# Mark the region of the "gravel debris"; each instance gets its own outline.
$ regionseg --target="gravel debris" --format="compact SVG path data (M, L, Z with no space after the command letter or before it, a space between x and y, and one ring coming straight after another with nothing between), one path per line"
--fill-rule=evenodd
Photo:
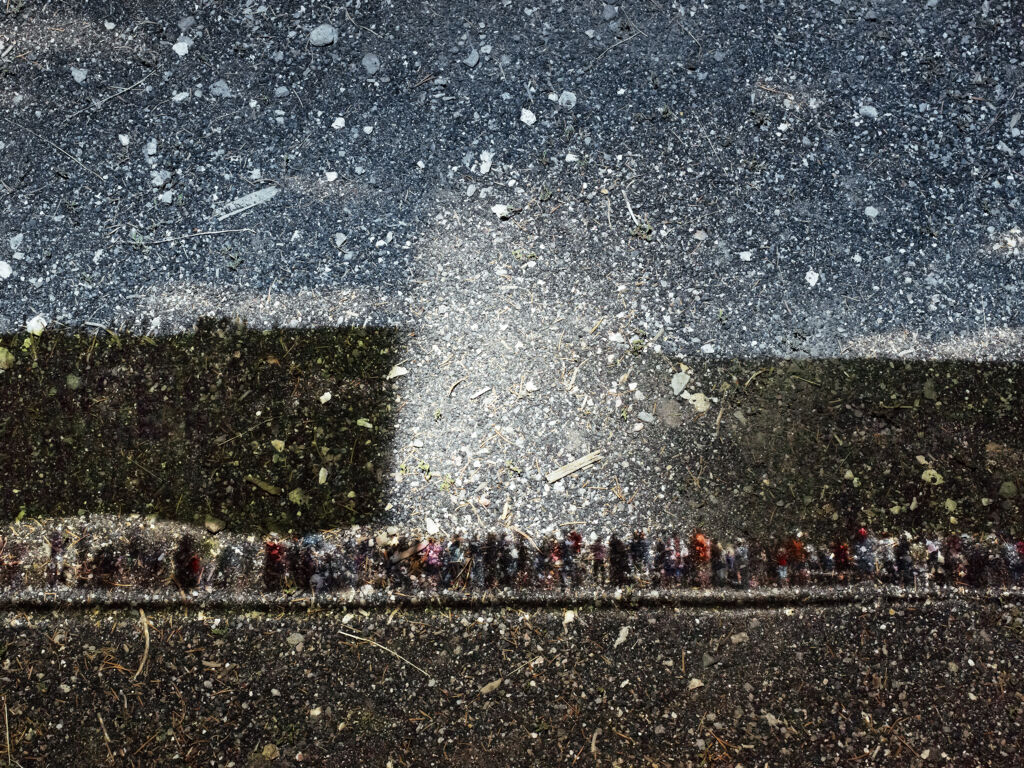
M317 47L322 47L334 44L338 39L338 29L330 24L324 23L312 29L309 35L309 40L311 45Z

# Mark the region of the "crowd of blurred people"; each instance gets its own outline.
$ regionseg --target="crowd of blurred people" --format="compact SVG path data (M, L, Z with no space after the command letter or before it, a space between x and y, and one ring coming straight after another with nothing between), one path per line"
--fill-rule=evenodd
M474 591L511 589L574 590L618 588L667 589L690 587L747 589L852 583L871 580L910 587L940 584L980 587L1024 585L1024 541L990 535L979 537L964 534L936 537L871 532L861 527L852 536L826 543L812 542L799 533L770 542L713 538L700 531L651 537L638 530L627 536L585 537L575 530L535 539L524 534L493 533L477 536L407 538L399 535L360 538L316 533L297 538L200 539L185 534L170 548L136 530L119 544L106 544L61 532L50 535L41 567L46 586L151 586L172 583L183 589L256 587L272 591L290 589L313 592L367 588L409 593L428 590ZM17 553L5 544L0 551L0 573L7 585L24 578Z

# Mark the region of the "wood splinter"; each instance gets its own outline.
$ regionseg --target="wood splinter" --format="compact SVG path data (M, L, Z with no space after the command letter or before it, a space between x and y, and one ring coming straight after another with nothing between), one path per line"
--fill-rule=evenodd
M546 480L550 485L565 477L602 460L601 451L593 451L552 471L545 476Z

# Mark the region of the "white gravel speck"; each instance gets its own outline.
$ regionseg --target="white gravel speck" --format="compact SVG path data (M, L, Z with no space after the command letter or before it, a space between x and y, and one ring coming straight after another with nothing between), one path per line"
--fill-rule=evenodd
M81 84L86 80L88 74L88 70L84 68L80 68L72 66L70 71L73 78L75 82Z
M876 207L868 205L864 210L864 214L871 219L875 219L879 215L879 211Z
M475 67L478 63L480 59L480 55L479 51L474 47L463 61L466 66L471 68Z
M364 55L361 62L364 69L368 75L375 75L381 68L381 60L377 54L372 52Z
M224 79L220 79L211 84L209 91L212 96L224 98L228 98L234 95L233 91Z
M526 108L522 108L520 117L520 121L529 126L535 125L537 119L535 114L530 110Z
M338 32L336 28L329 24L322 24L311 30L309 39L312 46L321 47L330 45L336 42L338 37Z
M41 315L36 315L27 321L26 328L29 333L36 335L40 335L44 330L48 323L48 321Z
M805 279L809 286L812 287L816 286L820 278L820 274L813 269L809 269L805 275Z
M564 108L571 109L576 106L577 100L575 93L566 90L562 92L558 98L558 105Z
M487 174L491 168L495 152L491 150L484 150L480 152L480 160L479 171L481 175Z
M0 261L0 279L6 280L11 276L12 272L12 267L8 262L4 261Z
M876 107L869 105L861 105L859 109L859 116L872 119L878 119L878 111Z
M180 57L187 55L193 42L191 38L183 36L172 46L172 50Z
M331 125L334 130L338 130L345 127L345 121L344 117L340 117L335 118Z

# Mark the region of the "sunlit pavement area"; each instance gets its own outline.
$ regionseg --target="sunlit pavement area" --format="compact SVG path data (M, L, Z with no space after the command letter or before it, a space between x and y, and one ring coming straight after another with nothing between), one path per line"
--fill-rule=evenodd
M322 527L362 535L590 535L705 531L719 538L848 537L857 529L1021 538L1024 474L1021 160L1020 10L1012 3L601 4L44 4L11 0L0 12L0 521L23 528L44 517L79 525L98 512L187 524L203 534L294 537ZM273 614L62 610L6 614L2 663L7 756L24 766L88 755L88 764L174 764L601 764L1012 764L1022 728L1018 598L964 594L935 600L808 607L521 607ZM591 463L549 483L549 473L588 455Z

